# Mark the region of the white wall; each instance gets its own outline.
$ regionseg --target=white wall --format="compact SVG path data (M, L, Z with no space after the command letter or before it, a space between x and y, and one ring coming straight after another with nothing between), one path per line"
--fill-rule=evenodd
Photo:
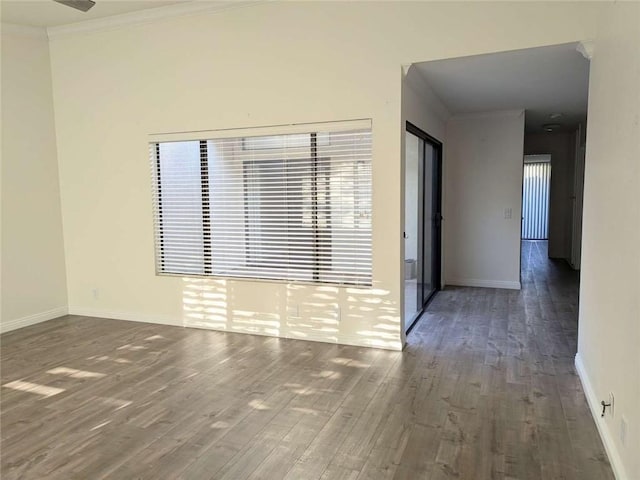
M640 478L640 193L640 89L640 3L616 2L603 20L603 28L596 40L591 64L586 153L578 354L576 362L597 423L619 479L634 480ZM608 398L609 391L615 394L614 416L599 417L599 402ZM621 443L620 424L623 417L628 421L626 446Z
M66 314L67 296L61 214L48 41L44 30L2 25L2 108L2 250L1 254L2 296L0 330L5 331Z
M402 107L401 112L403 123L402 122L403 131L407 120L441 142L444 142L447 121L451 116L450 112L431 88L426 80L415 67L411 66L403 76L402 89Z
M422 77L417 69L411 67L403 78L402 89L402 102L401 115L403 128L409 122L440 141L444 141L446 122L450 116L449 112L427 83ZM405 253L404 258L411 258L416 259L417 243L418 234L417 221L404 226L404 230L410 236L405 242ZM416 201L418 193L418 186L417 182L410 184L411 191L403 193L405 200L405 218L407 214L406 210L410 207L409 218L417 217L417 206ZM407 135L403 135L403 143L405 150L411 147L411 151L404 154L418 158L418 145L408 145L406 141ZM412 161L409 166L413 171L404 173L403 178L410 176L418 178L418 164ZM407 250L412 252L408 255Z
M401 158L411 160L412 156L418 157L418 144L407 140L416 138L404 132L407 121L443 143L445 139L446 122L450 116L449 112L416 68L412 67L403 67L403 76L401 102L401 123L403 131L403 138ZM403 257L417 259L418 237L417 205L418 185L418 166L416 162L407 162L403 161L401 165L403 169L403 186L402 194L404 199L402 212L403 230L410 236L403 243L404 252ZM415 287L408 286L410 290L402 290L403 297L402 304L410 303L417 300L413 291ZM404 316L403 325L411 320L403 309ZM408 292L411 298L408 300L403 298ZM415 313L415 308L411 307L411 314ZM413 176L416 181L408 181ZM407 167L414 171L406 171Z
M524 141L524 151L525 155L538 154L551 154L551 186L549 202L549 257L571 260L573 208L572 198L574 187L575 161L575 133L538 133L536 134L526 134Z
M580 270L581 260L582 228L583 204L584 180L586 145L586 125L581 123L578 127L575 133L574 149L575 153L574 160L574 176L572 206L571 256L570 261L571 266L576 270Z
M401 65L421 61L570 42L593 36L602 5L510 3L454 3L266 2L252 7L170 19L142 25L51 37L51 47L70 307L76 313L183 324L187 302L205 317L215 308L223 312L226 319L214 328L392 348L401 348L402 200L402 168ZM151 194L146 139L149 133L200 130L350 119L373 118L373 287L369 289L322 287L217 280L205 281L154 276ZM440 135L427 126L428 133Z
M520 219L522 190L524 125L524 111L510 111L452 117L447 124L445 151L447 165L444 180L447 198L444 208L445 280L446 284L520 289ZM505 209L511 209L511 218L506 218Z

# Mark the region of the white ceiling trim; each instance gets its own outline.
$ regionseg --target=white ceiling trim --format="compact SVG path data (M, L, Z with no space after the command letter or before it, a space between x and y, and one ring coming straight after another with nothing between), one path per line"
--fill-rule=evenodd
M0 29L4 32L16 35L20 35L32 37L43 38L47 38L47 30L43 27L38 27L12 24L3 22L0 26Z
M85 21L64 25L50 27L46 29L49 38L55 38L73 35L90 33L94 32L150 23L160 20L175 17L193 15L201 13L228 10L262 3L265 0L231 0L223 4L211 2L192 2L160 7Z
M595 43L593 40L586 40L579 42L576 48L577 51L582 54L585 59L591 60L593 56Z

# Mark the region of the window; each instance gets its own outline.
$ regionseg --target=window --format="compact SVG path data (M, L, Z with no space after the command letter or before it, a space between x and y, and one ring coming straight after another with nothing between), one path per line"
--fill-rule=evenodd
M151 142L150 149L154 182L154 201L157 274L212 276L358 285L371 285L371 129L360 122L341 122L337 124L306 125L303 134L299 125L293 133L260 135L261 131L244 130L242 135L215 138L216 131L202 139L173 139Z

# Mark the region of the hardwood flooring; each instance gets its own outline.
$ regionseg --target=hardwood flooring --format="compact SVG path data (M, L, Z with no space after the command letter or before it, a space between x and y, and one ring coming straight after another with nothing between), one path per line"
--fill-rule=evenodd
M102 319L69 316L1 335L1 475L3 480L18 479L325 479L545 479L604 480L613 476L573 366L577 331L577 275L563 264L547 261L545 243L527 243L523 256L523 291L451 287L440 293L410 335L404 353Z

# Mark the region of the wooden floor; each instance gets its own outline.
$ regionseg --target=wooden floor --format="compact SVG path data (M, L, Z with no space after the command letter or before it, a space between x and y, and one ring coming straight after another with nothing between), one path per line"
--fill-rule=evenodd
M450 287L439 294L409 337L404 353L200 330L70 316L2 335L1 424L2 479L265 479L554 479L605 480L613 477L572 363L576 349L577 276L566 265L546 260L546 243L531 243L523 251L523 291Z

